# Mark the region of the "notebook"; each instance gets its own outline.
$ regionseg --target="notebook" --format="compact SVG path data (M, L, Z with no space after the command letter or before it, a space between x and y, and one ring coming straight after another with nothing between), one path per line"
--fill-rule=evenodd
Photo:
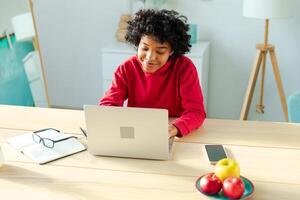
M51 130L47 130L37 133L42 138L48 138L55 141L63 140L59 142L56 142L52 148L45 147L42 143L38 143L34 142L33 137L33 133L32 132L24 134L7 139L7 143L8 143L15 148L34 161L40 164L44 164L51 161L61 158L86 150L86 147L75 138L69 138L71 135L55 131L50 129Z

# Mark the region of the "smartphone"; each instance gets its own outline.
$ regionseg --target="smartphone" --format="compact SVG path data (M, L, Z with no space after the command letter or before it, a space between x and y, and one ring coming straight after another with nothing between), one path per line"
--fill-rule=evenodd
M224 158L227 158L228 157L224 148L222 145L205 145L205 147L209 161L210 163L214 165L220 160Z

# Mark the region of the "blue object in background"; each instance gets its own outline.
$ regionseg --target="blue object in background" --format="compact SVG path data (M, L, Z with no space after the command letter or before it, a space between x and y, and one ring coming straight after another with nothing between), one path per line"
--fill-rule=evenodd
M197 24L189 24L189 29L188 34L191 35L190 42L190 44L194 44L197 43Z
M24 68L22 59L30 52L34 50L33 46L31 42L15 42L12 49L7 48L3 45L0 49L0 104L17 105L29 106L33 106L34 104L33 98L31 92L27 78Z
M9 43L7 38L5 37L1 38L0 39L0 49L3 48L9 48ZM10 39L12 44L14 44L16 40L15 35L10 34Z
M289 118L289 122L295 122L300 123L300 91L298 91L292 94L288 97L288 110Z

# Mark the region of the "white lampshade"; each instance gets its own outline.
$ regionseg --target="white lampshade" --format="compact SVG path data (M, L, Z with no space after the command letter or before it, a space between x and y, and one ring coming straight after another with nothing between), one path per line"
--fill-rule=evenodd
M292 8L293 8L292 4L292 0L244 0L243 5L243 15L246 17L258 18L263 19L284 18L293 16L292 15Z
M12 18L12 24L15 34L17 42L18 41L23 41L32 40L35 35L34 27L31 13L29 13L31 12L19 15L18 15Z

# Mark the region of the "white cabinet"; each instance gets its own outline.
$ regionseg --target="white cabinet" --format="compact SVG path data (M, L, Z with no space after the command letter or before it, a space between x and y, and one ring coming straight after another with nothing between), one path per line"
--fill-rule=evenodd
M208 88L209 68L209 42L206 42L202 41L204 42L199 42L193 45L190 52L186 56L190 58L193 62L197 69L198 74L202 90L204 98L205 106L206 110L208 107Z
M137 53L136 52L133 47L130 46L124 43L115 43L110 46L108 46L102 49L102 88L103 94L105 93L111 84L113 76L113 74L117 67L121 64L127 59L133 55Z
M124 43L115 43L110 45L103 48L102 49L102 88L103 94L106 92L112 82L113 74L117 67L121 64L127 59L133 55L136 54L136 50L132 47ZM208 85L209 59L209 42L202 41L192 45L191 52L185 55L190 58L196 66L199 77L202 90L204 96L205 106L207 109Z
M25 70L33 98L35 106L40 107L48 107L48 104L46 96L44 82L43 77L41 71L41 64L38 52L34 51L35 52L30 52L23 60Z

